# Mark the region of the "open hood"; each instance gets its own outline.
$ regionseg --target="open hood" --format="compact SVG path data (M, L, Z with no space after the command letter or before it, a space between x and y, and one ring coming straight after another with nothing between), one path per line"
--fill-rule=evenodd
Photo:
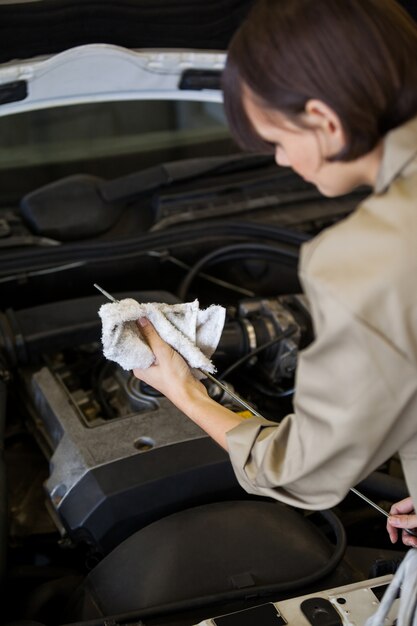
M26 110L95 101L173 98L212 101L220 101L219 77L224 64L226 50L230 39L252 4L254 0L218 0L204 3L194 0L124 0L120 2L109 0L1 0L0 6L0 116ZM412 0L403 0L402 4L413 17L417 17L417 4Z
M18 3L7 1L0 4L0 116L26 110L86 102L133 99L169 99L220 100L219 87L219 76L224 64L224 52L232 35L251 4L252 0L222 0L208 3L172 2L165 0L129 0L117 3L107 0L69 2L65 0L38 0Z
M166 51L133 51L107 44L92 44L71 49L50 57L29 61L17 61L8 63L0 67L0 116L30 110L74 104L121 100L180 100L221 101L220 76L226 55L220 52Z

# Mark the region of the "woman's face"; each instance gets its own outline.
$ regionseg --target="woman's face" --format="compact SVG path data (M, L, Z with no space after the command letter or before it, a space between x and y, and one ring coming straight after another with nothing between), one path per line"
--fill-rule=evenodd
M333 162L326 160L331 156L337 153L344 145L336 146L335 141L324 124L313 125L309 127L299 127L278 111L267 110L259 105L249 92L245 92L243 100L245 111L256 132L267 142L273 145L277 164L284 167L289 166L305 180L315 185L322 194L331 197L341 195L349 192L360 185L375 183L370 178L370 173L360 159L348 162L337 161Z

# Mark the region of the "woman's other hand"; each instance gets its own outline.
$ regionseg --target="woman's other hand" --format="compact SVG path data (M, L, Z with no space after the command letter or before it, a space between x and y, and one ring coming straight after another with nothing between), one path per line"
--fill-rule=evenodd
M392 505L390 512L390 516L387 521L387 531L393 544L397 541L399 534L399 530L404 529L408 529L417 530L417 515L414 511L414 506L411 497L408 497ZM417 538L402 530L402 542L407 546L417 548Z

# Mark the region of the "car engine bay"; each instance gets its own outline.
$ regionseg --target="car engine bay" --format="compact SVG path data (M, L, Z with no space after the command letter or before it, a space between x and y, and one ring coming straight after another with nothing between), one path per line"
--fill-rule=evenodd
M198 299L203 306L216 303L226 307L226 324L213 359L218 379L271 420L279 422L292 408L298 354L314 337L308 307L296 275L301 244L349 214L365 191L335 200L326 199L295 175L276 168L270 157L233 155L163 166L173 182L161 184L160 166L121 176L113 186L117 193L103 202L108 219L99 220L102 206L85 221L86 207L104 183L75 173L26 193L16 209L9 201L0 211L0 255L0 299L1 416L4 445L2 483L8 486L2 509L2 555L6 621L30 620L39 624L193 624L211 614L248 607L264 598L282 599L394 572L402 553L401 546L391 546L386 535L384 518L351 494L335 510L321 513L302 512L246 494L238 484L226 453L160 394L102 356L98 310L105 300L92 286L97 282L119 300L129 296L140 302L178 303ZM406 494L398 461L393 458L360 487L384 507ZM209 395L235 412L243 409L213 381L205 380ZM74 192L74 212L65 202L60 215L49 209ZM273 567L281 555L286 566ZM175 560L169 550L178 546Z

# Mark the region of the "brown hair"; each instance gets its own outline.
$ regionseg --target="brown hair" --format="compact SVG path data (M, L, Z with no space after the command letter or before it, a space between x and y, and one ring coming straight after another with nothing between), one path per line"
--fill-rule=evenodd
M304 112L307 101L312 98L321 100L333 109L340 118L347 140L346 148L330 159L349 161L368 153L389 130L400 125L417 114L417 23L393 0L257 0L246 20L234 36L230 45L223 77L223 86L225 110L232 133L243 148L262 152L271 151L271 146L256 134L245 112L242 101L243 86L247 86L265 109L278 110L301 126L300 114Z

